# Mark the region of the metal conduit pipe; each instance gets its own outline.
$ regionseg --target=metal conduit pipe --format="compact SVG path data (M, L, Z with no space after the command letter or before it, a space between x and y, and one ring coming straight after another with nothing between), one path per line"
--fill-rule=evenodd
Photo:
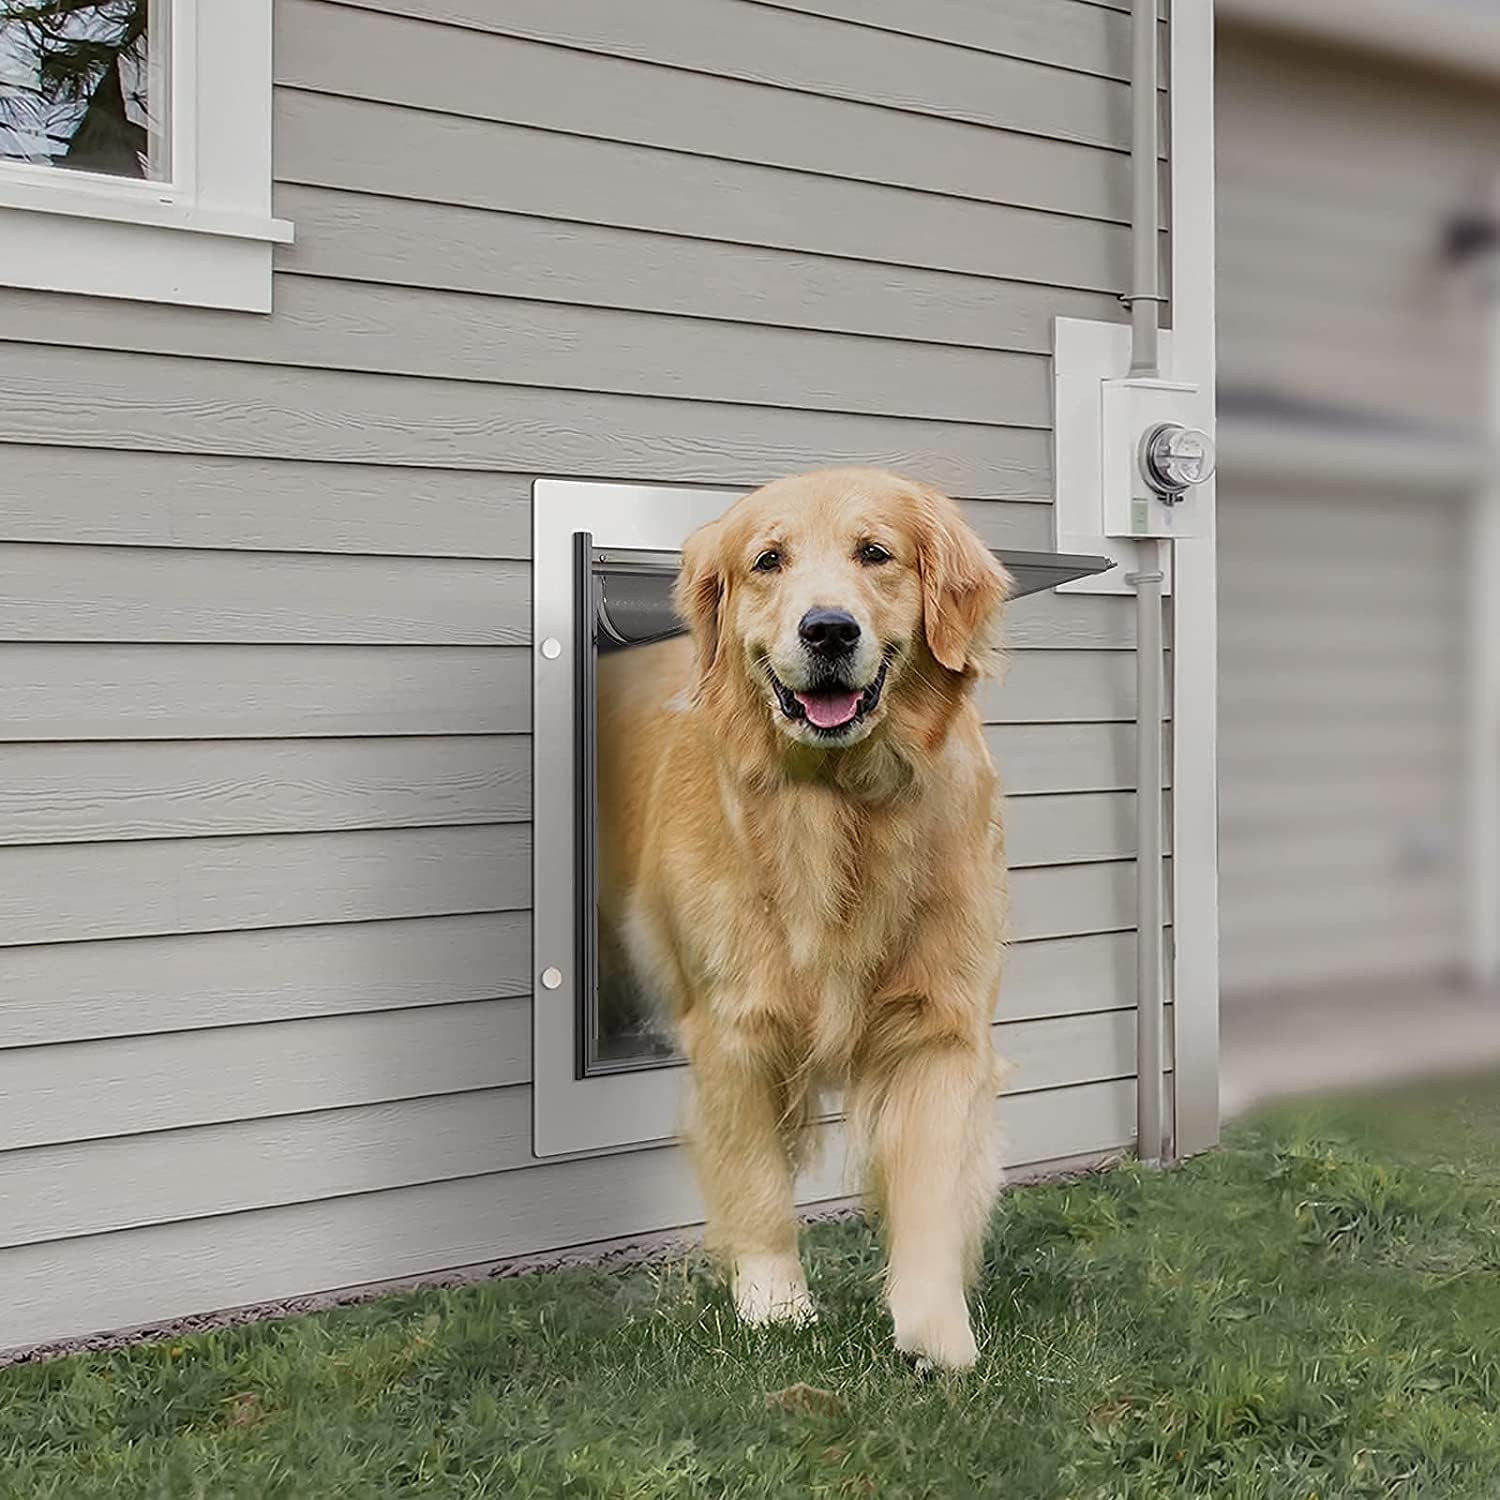
M1164 1092L1163 877L1163 767L1162 694L1163 673L1162 586L1165 576L1159 565L1133 574L1137 601L1137 1035L1138 1155L1145 1166L1160 1166L1165 1156ZM1153 541L1139 544L1159 556L1163 542Z
M1132 127L1131 150L1132 180L1132 285L1129 297L1132 335L1130 376L1156 377L1159 371L1160 292L1158 226L1160 215L1158 153L1158 50L1156 0L1132 0Z
M1160 1166L1166 1153L1163 1101L1164 986L1162 908L1163 874L1163 753L1162 749L1163 645L1162 602L1166 543L1156 539L1137 540L1138 570L1129 577L1137 589L1137 1113L1138 1156L1144 1165ZM1132 198L1131 377L1159 377L1160 284L1159 280L1158 47L1156 0L1132 0Z

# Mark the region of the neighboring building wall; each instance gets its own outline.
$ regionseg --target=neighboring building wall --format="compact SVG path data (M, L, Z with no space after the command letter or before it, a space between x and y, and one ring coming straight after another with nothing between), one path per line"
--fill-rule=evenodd
M1379 461L1360 458L1360 427L1333 427L1361 477L1274 475L1276 438L1265 399L1360 414L1370 443L1472 441L1483 420L1487 326L1472 291L1441 266L1442 229L1451 214L1482 202L1500 138L1500 92L1305 43L1221 28L1218 82L1220 396L1225 440L1248 393L1261 414L1253 475L1226 461L1220 476L1220 756L1222 980L1227 993L1456 969L1464 960L1468 507L1461 491L1399 479L1377 481ZM1318 427L1307 412L1288 432L1303 439Z
M1482 423L1488 329L1467 292L1442 272L1442 233L1451 214L1484 205L1494 188L1500 132L1500 92L1359 54L1325 51L1310 43L1221 27L1217 79L1219 379L1222 391L1261 390L1419 425L1471 431Z
M1220 742L1221 973L1228 993L1458 970L1465 953L1465 681L1467 612L1464 502L1395 484L1298 483L1292 476L1226 477L1220 487Z
M949 486L991 543L1049 547L1050 319L1115 316L1128 269L1127 18L1122 7L1075 0L751 3L741 0L393 0L385 5L286 0L277 13L276 211L296 222L268 318L29 294L0 294L0 705L0 1197L0 1347L691 1222L697 1201L676 1149L537 1165L530 1154L528 486L540 474L744 485L816 463L884 462ZM1132 603L1123 597L1044 596L1015 609L1011 683L987 701L1011 801L1016 946L999 1045L1020 1064L1004 1115L1013 1162L1099 1151L1133 1137Z

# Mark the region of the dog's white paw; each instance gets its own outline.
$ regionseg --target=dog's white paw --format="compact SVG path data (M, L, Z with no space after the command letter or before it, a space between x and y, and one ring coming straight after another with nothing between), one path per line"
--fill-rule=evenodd
M968 1370L976 1363L978 1352L964 1299L961 1294L940 1301L928 1300L906 1304L893 1299L891 1305L897 1349L914 1360L918 1373L925 1374L935 1369Z
M741 1257L734 1263L733 1292L736 1309L741 1320L751 1326L762 1326L779 1321L802 1325L814 1321L816 1315L800 1261L796 1256L752 1255Z

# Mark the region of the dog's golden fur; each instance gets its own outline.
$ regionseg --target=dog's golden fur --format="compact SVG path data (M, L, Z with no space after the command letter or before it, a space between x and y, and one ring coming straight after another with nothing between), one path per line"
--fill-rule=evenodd
M975 681L998 663L997 626L1009 579L948 498L882 471L832 470L780 480L745 498L686 542L677 602L693 636L619 654L600 664L601 925L646 984L669 1004L694 1080L687 1130L708 1212L710 1244L728 1260L738 1311L750 1322L813 1315L797 1251L792 1178L820 1088L842 1087L888 1240L887 1296L899 1348L937 1364L963 1368L976 1358L964 1295L999 1175L990 1139L999 1072L989 1030L1001 967L1005 897L1000 791L972 698ZM857 723L830 735L781 711L776 674L797 672L798 620L819 606L845 610L862 625L861 652L889 667L877 705Z

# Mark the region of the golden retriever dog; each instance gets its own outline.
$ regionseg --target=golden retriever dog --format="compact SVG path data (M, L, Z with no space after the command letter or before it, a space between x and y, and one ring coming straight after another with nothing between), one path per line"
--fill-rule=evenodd
M888 473L844 468L781 479L747 496L685 542L676 603L692 634L600 661L600 930L627 958L642 986L667 1004L693 1080L687 1132L708 1215L708 1244L726 1260L737 1312L749 1324L814 1316L799 1252L792 1181L823 1089L841 1088L888 1246L885 1292L898 1348L923 1364L964 1369L977 1358L965 1295L999 1178L991 1135L1000 1071L989 1030L1001 971L1005 893L1000 789L973 700L975 681L998 664L998 621L1010 580L946 496Z

